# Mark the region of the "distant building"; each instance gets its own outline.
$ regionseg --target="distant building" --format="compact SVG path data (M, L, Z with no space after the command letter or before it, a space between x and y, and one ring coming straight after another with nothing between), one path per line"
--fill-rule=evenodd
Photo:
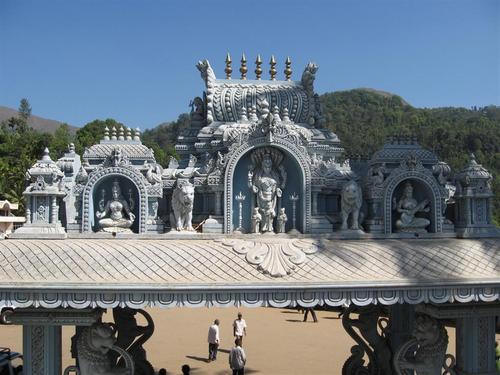
M25 217L16 216L11 212L18 210L19 206L17 203L12 203L7 200L0 200L0 239L11 233L15 230L17 226L26 221Z

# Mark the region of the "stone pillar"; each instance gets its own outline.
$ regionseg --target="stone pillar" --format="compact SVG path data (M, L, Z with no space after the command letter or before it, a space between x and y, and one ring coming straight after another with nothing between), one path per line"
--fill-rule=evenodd
M57 375L61 374L61 326L39 325L24 325L23 328L23 374L28 375Z
M395 304L390 307L390 326L389 339L392 351L394 352L398 348L404 343L411 339L414 326L415 313L413 305L405 304Z
M222 216L222 206L223 196L222 198L223 192L221 191L215 191L215 215L218 216Z
M317 215L318 213L317 207L318 205L318 192L314 191L312 193L312 215Z
M473 317L469 316L467 317L461 317L456 319L456 358L457 362L456 367L460 375L492 375L497 374L495 360L495 316L479 316Z

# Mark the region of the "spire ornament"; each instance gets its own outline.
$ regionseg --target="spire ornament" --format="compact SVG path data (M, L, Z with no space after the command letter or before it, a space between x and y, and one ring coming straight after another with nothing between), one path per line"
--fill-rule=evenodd
M239 70L241 74L241 78L242 80L246 80L246 76L248 71L247 64L247 60L245 55L243 52L241 59L241 66Z
M258 54L258 55L255 62L256 64L255 75L256 73L256 80L261 80L261 76L263 71L262 70L261 66L262 64L262 60L260 54Z
M277 72L275 65L276 67L276 61L274 55L271 56L270 64L270 68L269 72L270 74L270 79L272 80L276 80L276 76Z
M289 81L291 80L292 71L291 66L291 60L289 56L288 56L285 62L285 67L286 65L284 72L286 80Z
M231 67L232 61L229 52L228 52L226 56L226 60L225 61L226 65L225 70L226 75L226 79L231 79L232 68Z

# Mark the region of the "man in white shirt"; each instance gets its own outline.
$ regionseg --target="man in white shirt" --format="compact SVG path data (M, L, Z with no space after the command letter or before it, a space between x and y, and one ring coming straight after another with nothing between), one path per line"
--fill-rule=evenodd
M235 346L231 350L229 354L229 364L233 375L244 375L244 367L246 363L246 355L241 345L241 340L237 338L235 341Z
M244 319L242 319L242 313L238 311L238 318L234 321L233 326L233 334L236 338L240 340L240 345L241 347L242 343L243 336L247 334L246 331L246 327L247 327L246 323Z
M217 318L214 322L214 324L209 327L208 335L209 351L208 362L213 361L211 360L216 360L218 348L220 342L219 331L219 321Z

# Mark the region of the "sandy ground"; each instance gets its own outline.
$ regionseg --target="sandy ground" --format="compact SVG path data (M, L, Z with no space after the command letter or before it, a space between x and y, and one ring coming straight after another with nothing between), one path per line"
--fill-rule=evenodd
M302 315L294 310L266 308L177 308L175 309L150 309L156 328L154 335L145 345L148 354L148 358L155 368L166 368L169 374L181 374L180 368L184 364L189 364L193 375L213 374L218 375L230 374L228 363L228 353L234 342L232 335L232 322L236 318L237 312L241 311L248 326L248 336L244 338L243 346L247 355L246 374L290 375L319 374L339 375L343 364L350 354L350 349L354 342L344 331L336 312L317 311L318 323L312 323L311 316L308 323L302 323ZM217 361L207 363L208 350L207 337L208 328L217 317L220 321L221 345ZM18 326L0 326L0 347L10 347L16 351L22 351L22 329ZM70 356L70 338L74 332L74 328L63 326L63 368L73 362ZM453 329L449 331L450 337L449 352L454 354L455 338ZM112 321L112 316L105 316L103 321Z

